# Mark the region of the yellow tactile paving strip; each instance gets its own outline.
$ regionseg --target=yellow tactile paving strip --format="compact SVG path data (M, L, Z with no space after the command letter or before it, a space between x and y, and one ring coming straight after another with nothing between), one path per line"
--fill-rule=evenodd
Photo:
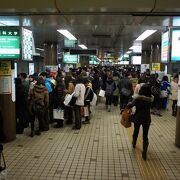
M134 150L136 155L137 161L140 171L141 174L143 179L146 180L152 179L159 180L166 180L168 179L165 174L162 168L161 169L161 164L157 161L153 155L153 153L149 144L147 156L147 160L145 162L142 158L142 133L140 129L140 131L136 147ZM132 141L133 127L132 125L132 127L127 129L129 139Z

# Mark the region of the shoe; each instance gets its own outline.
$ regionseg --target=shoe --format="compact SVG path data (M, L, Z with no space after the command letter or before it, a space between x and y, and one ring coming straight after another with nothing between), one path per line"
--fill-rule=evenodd
M78 128L74 126L73 125L72 130L79 130L81 128Z
M66 124L69 125L73 124L73 121L72 120L68 120L67 119Z
M32 131L29 136L32 137L34 136L34 132Z
M35 135L36 135L40 136L41 134L41 132L39 131L35 131Z
M90 122L91 121L87 120L82 123L84 124L90 124Z
M144 159L146 162L147 156L147 152L143 151L142 154L143 161Z
M133 148L136 148L136 141L137 140L133 139L132 144Z

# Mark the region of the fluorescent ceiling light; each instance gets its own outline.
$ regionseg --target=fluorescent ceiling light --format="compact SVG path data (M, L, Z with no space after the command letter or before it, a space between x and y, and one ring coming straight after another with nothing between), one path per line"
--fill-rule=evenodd
M85 45L81 44L77 46L81 47L83 49L88 49Z
M68 30L64 30L58 29L60 30L56 30L70 40L77 40L76 37L74 37Z
M40 51L44 51L44 49L40 48L35 48Z
M142 41L146 39L146 38L150 36L158 30L147 30L141 34L136 40L137 41Z
M127 51L126 54L128 54L132 53L132 51Z

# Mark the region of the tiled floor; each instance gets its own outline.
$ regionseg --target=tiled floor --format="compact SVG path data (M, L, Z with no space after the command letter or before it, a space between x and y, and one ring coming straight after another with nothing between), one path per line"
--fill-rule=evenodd
M152 123L149 134L150 145L148 151L148 158L147 162L144 162L141 157L142 144L141 143L141 134L135 151L131 145L132 128L128 129L123 128L120 124L119 108L113 108L111 112L106 112L104 105L100 104L94 109L91 124L83 125L81 130L77 131L72 130L70 125L60 129L56 129L52 128L47 132L33 138L28 137L29 131L27 129L24 135L18 135L16 140L5 145L5 156L7 161L8 173L8 179L11 180L31 179L35 180L68 179L68 180L75 179L105 180L138 179L180 179L180 149L176 148L174 144L175 138L175 131L176 119L170 115L170 112L164 112L162 117L152 116Z

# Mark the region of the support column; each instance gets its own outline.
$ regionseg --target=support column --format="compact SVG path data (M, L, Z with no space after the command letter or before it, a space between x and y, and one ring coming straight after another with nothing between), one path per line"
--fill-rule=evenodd
M13 74L14 72L10 69L15 68L11 65L11 61L1 61L0 69L1 75L0 74L1 79L0 86L4 86L5 87L1 88L0 97L0 111L2 115L2 117L1 121L3 127L1 127L3 131L3 133L5 137L4 142L9 142L15 139L16 137L16 122L15 103L15 98L14 100L15 94L14 79ZM12 95L13 93L13 97ZM3 138L2 136L1 138ZM4 66L5 65L7 66ZM7 68L4 68L5 67Z
M180 148L180 80L179 78L178 89L178 102L177 106L178 106L177 112L176 127L176 134L175 141L175 145ZM180 74L179 77L180 79Z
M81 67L85 67L84 66L88 67L89 65L89 56L80 56L80 61Z
M57 65L57 51L58 47L56 42L46 42L48 43L44 43L44 64L47 65Z
M145 50L142 52L142 62L140 63L145 64L150 64L150 61L151 51Z
M154 43L156 44L152 44L151 47L151 53L150 60L151 64L150 67L152 67L152 63L160 63L161 65L161 66L160 70L163 71L165 70L165 68L164 64L161 63L161 51L160 44Z

